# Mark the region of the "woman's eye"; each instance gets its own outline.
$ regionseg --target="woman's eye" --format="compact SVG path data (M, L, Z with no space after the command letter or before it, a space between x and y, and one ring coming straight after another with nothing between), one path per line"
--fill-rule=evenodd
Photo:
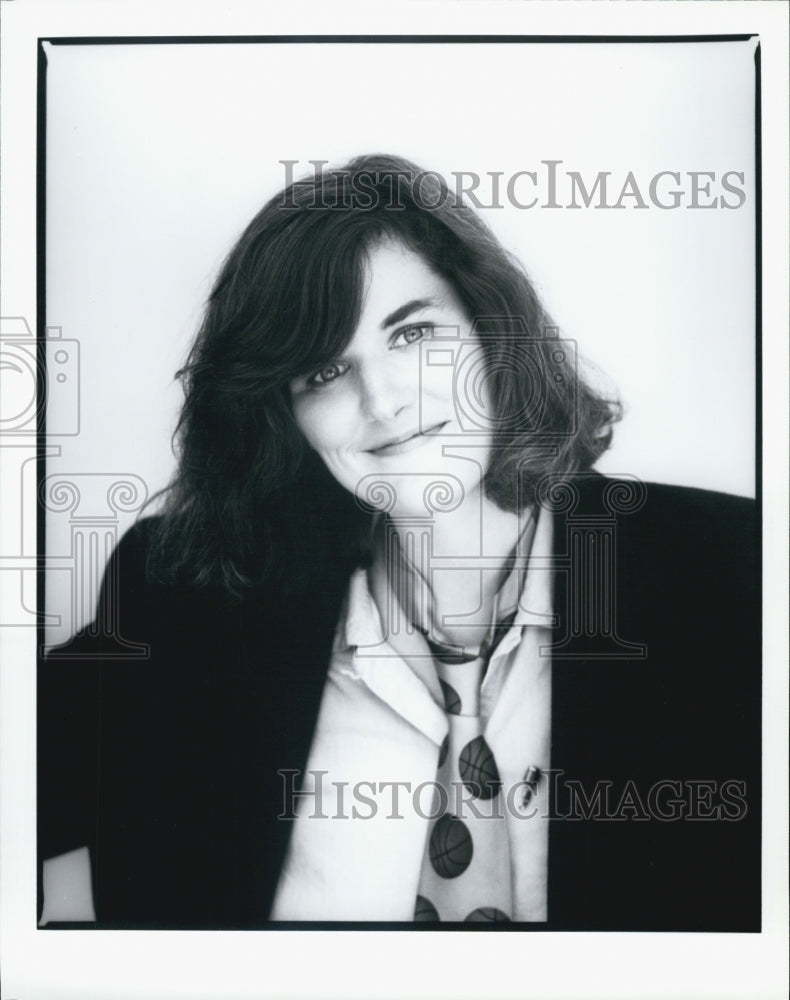
M393 340L393 346L403 346L416 343L431 336L433 328L430 324L421 324L407 327L399 331L395 336Z
M348 363L338 362L326 366L317 372L308 379L309 384L315 386L323 386L335 381L347 372L349 367Z

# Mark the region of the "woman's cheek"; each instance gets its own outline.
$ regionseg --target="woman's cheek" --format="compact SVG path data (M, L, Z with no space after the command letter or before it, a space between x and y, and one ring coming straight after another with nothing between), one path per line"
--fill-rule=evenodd
M328 457L332 453L351 446L355 424L352 412L344 393L330 390L323 393L307 394L294 401L294 415L297 425L310 445L320 454Z

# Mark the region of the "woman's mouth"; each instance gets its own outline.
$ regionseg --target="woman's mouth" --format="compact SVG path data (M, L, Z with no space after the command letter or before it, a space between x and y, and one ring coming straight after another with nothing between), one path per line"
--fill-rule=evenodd
M443 421L423 430L416 430L389 440L373 448L367 449L368 453L378 456L388 456L404 454L420 447L426 443L428 439L437 435L446 427L449 421Z

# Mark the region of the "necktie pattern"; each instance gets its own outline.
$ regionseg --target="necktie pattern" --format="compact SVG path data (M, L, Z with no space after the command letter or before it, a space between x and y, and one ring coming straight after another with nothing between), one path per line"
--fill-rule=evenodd
M425 636L435 661L445 702L449 731L439 754L436 791L420 878L414 921L468 921L499 922L509 920L512 909L509 849L499 773L494 756L483 735L479 707L479 691L488 656L472 656L437 643Z
M422 634L435 664L448 722L448 735L439 752L437 776L414 913L414 921L510 921L513 911L510 849L501 782L494 755L485 738L480 708L481 683L491 656L515 619L525 570L516 569L509 558L499 571L488 633L479 647L468 653L463 646L437 641L436 630L423 627L435 619L435 598L425 556L432 546L431 537L418 538L416 532L404 531L404 541L393 528L383 547L390 592L410 626ZM512 556L529 552L536 522L529 512Z

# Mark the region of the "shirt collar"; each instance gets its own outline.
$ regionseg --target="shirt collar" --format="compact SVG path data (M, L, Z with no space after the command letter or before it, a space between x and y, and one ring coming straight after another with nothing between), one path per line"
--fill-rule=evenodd
M540 625L549 626L553 624L552 575L553 549L553 521L551 513L540 506L527 567L524 578L515 619L514 626ZM516 567L513 572L519 572Z
M344 627L339 630L341 634L341 642L344 648L377 646L386 640L380 614L370 590L366 569L358 568L352 575L349 587Z
M540 507L525 570L523 553L498 591L502 598L498 617L503 618L516 611L511 630L520 629L526 626L549 626L553 625L552 578L551 572L553 527L551 513ZM367 569L359 568L351 575L345 619L337 633L343 648L377 646L387 641L379 610L371 593Z

